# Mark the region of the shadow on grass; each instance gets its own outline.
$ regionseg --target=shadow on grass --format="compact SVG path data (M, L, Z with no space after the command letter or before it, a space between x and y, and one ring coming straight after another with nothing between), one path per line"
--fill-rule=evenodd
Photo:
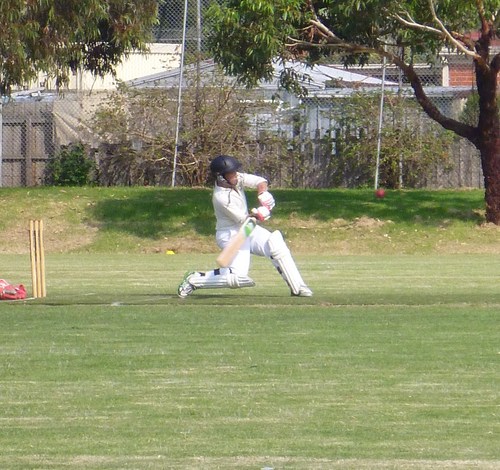
M328 191L314 190L277 190L275 195L281 210L287 217L294 212L299 216L311 217L322 221L326 221L339 218L350 220L364 216L384 220L407 223L420 223L426 225L438 225L450 220L471 221L478 223L484 222L484 196L482 192L477 190L469 191L431 191L427 190L393 191L386 191L386 196L382 199L376 198L373 190L332 190Z
M211 200L211 192L207 189L174 189L152 188L136 189L129 191L125 189L116 192L113 197L99 200L93 207L89 208L89 216L99 224L101 230L117 231L140 237L154 239L168 234L173 236L191 231L204 235L213 234L215 225Z
M445 190L441 191L416 190L404 191L387 191L384 199L376 199L373 190L346 190L342 189L324 190L278 190L272 191L277 201L274 217L279 220L287 219L291 216L322 221L338 219L353 220L362 216L403 223L416 223L432 226L456 220L478 223L483 222L484 195L480 190L464 191ZM164 188L119 188L114 191L111 197L98 200L95 205L89 208L89 218L99 225L101 230L119 232L144 238L155 239L166 235L175 236L192 232L205 236L214 234L215 224L210 189ZM253 195L249 192L249 206L253 205Z

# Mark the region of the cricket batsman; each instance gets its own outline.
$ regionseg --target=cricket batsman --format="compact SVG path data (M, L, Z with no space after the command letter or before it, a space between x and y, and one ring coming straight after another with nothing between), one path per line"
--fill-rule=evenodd
M275 202L274 198L268 190L268 183L266 179L256 175L240 172L241 164L235 157L219 155L210 162L210 170L215 180L212 199L216 220L216 241L221 250L229 246L240 233L242 244L226 263L220 263L222 267L206 272L188 272L178 288L178 296L185 299L197 289L253 287L255 282L248 276L251 254L269 258L289 287L293 296L310 297L313 293L304 282L280 231L271 232L258 224L248 224L249 220L265 221L270 218ZM258 194L259 207L249 212L244 188L255 189Z

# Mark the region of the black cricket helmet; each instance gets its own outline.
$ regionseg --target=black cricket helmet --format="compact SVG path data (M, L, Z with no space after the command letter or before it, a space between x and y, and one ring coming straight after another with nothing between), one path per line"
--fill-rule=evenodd
M231 156L219 155L211 161L210 166L210 170L214 177L222 176L227 173L237 171L242 167L241 163L235 158Z

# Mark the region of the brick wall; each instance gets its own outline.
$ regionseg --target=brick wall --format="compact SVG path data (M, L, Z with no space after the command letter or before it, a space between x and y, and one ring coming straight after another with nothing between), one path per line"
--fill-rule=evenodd
M474 72L472 66L465 67L462 65L454 64L450 65L449 72L449 86L473 86L475 83L475 79Z

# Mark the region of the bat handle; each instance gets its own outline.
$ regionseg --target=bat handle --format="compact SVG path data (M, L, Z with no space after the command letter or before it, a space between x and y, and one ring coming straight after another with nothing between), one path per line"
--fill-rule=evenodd
M257 224L256 218L252 217L248 217L246 221L243 226L244 228L245 236L248 237L251 233Z

